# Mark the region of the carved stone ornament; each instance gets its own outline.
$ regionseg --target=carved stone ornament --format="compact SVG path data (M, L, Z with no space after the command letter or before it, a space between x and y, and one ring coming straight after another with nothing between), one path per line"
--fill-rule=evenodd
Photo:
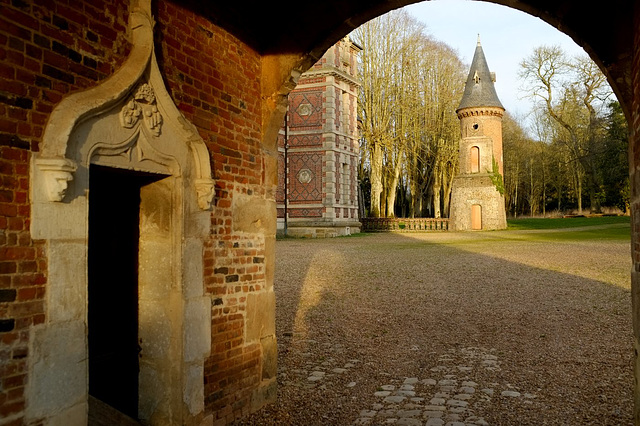
M122 126L126 128L133 128L141 118L154 136L159 136L161 129L162 121L162 117L158 110L156 102L156 97L153 89L147 82L138 86L137 90L129 101L122 109L120 116Z
M40 152L34 156L35 169L43 172L37 175L48 182L42 184L43 191L35 191L35 197L41 196L48 201L60 201L64 198L69 181L75 177L81 186L87 185L85 170L89 168L94 155L106 158L129 155L129 162L136 152L136 162L157 163L168 174L180 175L185 172L193 183L192 190L200 208L209 210L213 193L210 153L194 125L186 120L165 88L154 51L153 32L154 22L151 10L151 0L137 0L128 18L132 41L132 49L124 64L108 79L92 88L71 94L63 99L53 110L44 131ZM134 131L122 144L96 137L84 142L84 151L75 146L70 150L73 132L92 119L110 111L115 106L117 114L116 122L126 129ZM187 148L192 154L179 165L172 149L163 138L163 132L177 139L176 152ZM158 138L156 146L142 145L150 141L151 137ZM31 205L44 209L37 201ZM77 168L84 173L73 174ZM82 152L88 152L83 158ZM130 164L132 170L137 168Z
M215 193L214 179L201 178L203 179L196 179L195 186L199 208L203 210L209 210Z
M304 104L300 104L297 110L298 114L302 116L306 116L311 115L312 111L312 106L308 103L302 103Z
M73 180L73 174L77 168L74 162L65 158L40 158L36 160L36 165L42 174L45 185L45 191L48 200L52 202L61 202L65 197L68 186L68 182Z
M308 169L304 169L300 170L297 176L298 179L300 183L306 184L310 182L312 182L311 181L313 177L313 173Z

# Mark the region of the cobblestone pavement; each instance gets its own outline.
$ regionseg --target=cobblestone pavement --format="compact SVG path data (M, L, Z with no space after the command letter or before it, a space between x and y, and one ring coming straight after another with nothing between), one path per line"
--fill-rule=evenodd
M458 350L451 350L437 357L437 364L429 370L429 374L424 377L394 377L389 374L384 383L380 383L373 395L376 401L369 406L363 407L352 425L385 425L392 424L404 426L489 426L482 414L491 409L492 401L496 399L510 399L519 404L534 406L537 402L537 389L523 389L516 384L492 382L476 381L477 372L499 372L501 368L501 361L493 349L471 347ZM330 387L341 387L352 388L357 386L362 365L362 361L358 359L350 359L344 364L331 356L321 362L307 361L303 368L280 372L280 377L284 386L293 386L308 390L313 389L325 390ZM329 352L342 352L342 347L325 345ZM306 341L307 344L316 344L316 341ZM312 353L308 351L307 356L312 357Z

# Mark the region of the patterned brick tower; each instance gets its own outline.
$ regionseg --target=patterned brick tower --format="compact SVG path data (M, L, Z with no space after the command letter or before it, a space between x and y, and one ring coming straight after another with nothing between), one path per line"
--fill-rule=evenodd
M452 187L450 226L455 230L493 230L506 228L506 220L503 179L502 118L505 110L497 96L494 85L495 75L489 70L479 37L461 103L456 112L461 124L461 138L459 148L459 173L454 179Z
M309 70L300 77L297 87L289 94L289 108L285 125L280 133L279 148L279 182L276 200L278 204L278 232L283 233L287 214L287 235L310 237L328 237L359 232L358 211L357 170L359 147L357 136L357 106L358 86L356 57L361 48L345 37L326 52L324 56Z

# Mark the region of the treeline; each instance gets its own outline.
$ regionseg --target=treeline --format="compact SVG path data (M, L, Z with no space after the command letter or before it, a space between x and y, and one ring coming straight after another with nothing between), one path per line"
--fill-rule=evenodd
M591 194L582 188L580 179L584 179L584 169L579 160L572 157L565 140L560 137L554 137L548 142L537 141L527 136L516 122L508 114L503 120L504 161L505 173L505 197L508 216L516 217L522 215L533 216L566 213L628 212L629 206L628 150L628 137L626 120L618 102L610 102L602 121L602 138L596 149L582 155L592 157L588 160L593 166L596 182L595 203L591 203Z
M461 99L468 70L451 48L427 35L425 27L403 11L395 11L362 25L351 37L364 48L359 59L361 86L359 101L361 140L359 179L367 216L375 217L448 217L452 180L458 170L459 121L455 112ZM600 212L604 206L627 211L629 195L627 148L628 138L625 118L602 73L588 57L568 58L559 47L538 47L521 64L522 93L535 101L531 129L523 130L521 124L507 113L503 120L505 202L509 216L546 214L552 211L567 212Z
M521 62L522 93L535 101L533 111L531 137L527 136L518 124L508 115L503 121L503 131L506 201L508 214L513 215L545 215L549 212L602 213L603 207L616 208L623 212L628 210L629 197L627 124L623 113L601 71L586 55L570 58L557 46L540 46Z

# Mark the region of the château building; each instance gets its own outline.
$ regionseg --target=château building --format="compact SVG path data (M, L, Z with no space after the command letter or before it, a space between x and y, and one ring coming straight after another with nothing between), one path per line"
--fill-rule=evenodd
M358 92L357 55L361 48L347 37L334 44L310 69L300 76L297 87L289 93L289 104L284 126L280 132L278 145L279 157L277 202L278 206L278 231L291 236L318 237L330 237L359 232L357 167L359 158L357 111Z

